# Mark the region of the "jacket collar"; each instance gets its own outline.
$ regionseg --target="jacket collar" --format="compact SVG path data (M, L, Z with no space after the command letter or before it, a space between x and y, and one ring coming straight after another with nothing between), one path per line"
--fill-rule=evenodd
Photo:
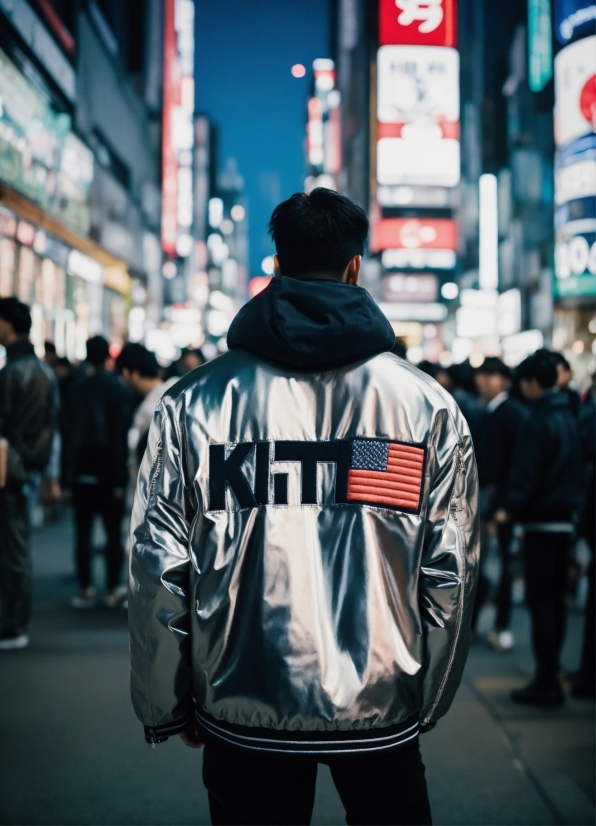
M6 347L6 357L7 363L15 361L28 356L35 355L34 347L27 337L23 336Z
M330 279L303 280L277 275L266 289L241 308L229 329L227 342L229 348L241 347L255 353L265 359L290 369L307 370L319 370L350 365L391 349L396 341L391 325L365 289Z

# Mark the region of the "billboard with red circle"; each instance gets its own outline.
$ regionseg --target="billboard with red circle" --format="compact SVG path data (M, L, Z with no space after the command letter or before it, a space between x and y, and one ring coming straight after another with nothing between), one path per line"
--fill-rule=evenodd
M457 46L457 13L456 0L379 0L379 45L418 45Z

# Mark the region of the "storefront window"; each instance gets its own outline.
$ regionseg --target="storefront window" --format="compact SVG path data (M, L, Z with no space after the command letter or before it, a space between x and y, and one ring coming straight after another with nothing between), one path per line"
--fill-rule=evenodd
M15 242L7 238L0 238L0 296L7 297L14 294L15 257Z
M18 267L17 294L19 300L27 304L31 303L33 296L33 291L35 279L35 253L29 247L19 246Z

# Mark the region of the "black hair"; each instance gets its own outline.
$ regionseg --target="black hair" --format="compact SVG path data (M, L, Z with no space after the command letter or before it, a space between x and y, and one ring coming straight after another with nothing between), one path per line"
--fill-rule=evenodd
M557 362L552 352L545 350L541 350L531 355L521 362L516 371L516 380L529 380L536 379L543 389L548 389L554 387L557 381Z
M340 279L351 259L357 255L362 255L369 228L369 222L363 210L349 199L332 190L319 187L314 189L310 194L296 193L275 208L268 225L268 230L274 242L282 275L298 278L316 275Z
M407 356L407 347L403 339L399 337L396 337L395 343L390 352L401 358L405 360Z
M98 335L90 338L86 343L87 361L94 366L100 366L105 363L109 356L109 342L103 337Z
M571 372L571 366L569 362L562 353L553 350L550 354L554 360L557 365L563 367L564 370ZM544 349L544 352L549 352L548 350Z
M416 365L419 370L435 379L439 371L439 365L436 364L427 360L422 360Z
M485 374L498 374L503 376L506 378L511 379L512 375L512 371L500 358L489 356L483 362L476 370L476 373Z
M45 341L44 344L44 349L46 354L56 354L56 347L54 343L50 341Z
M15 334L18 336L24 336L29 334L32 322L30 312L28 306L21 302L15 297L8 297L6 298L0 298L0 317L11 324Z
M159 365L154 354L140 343L126 343L123 348L117 359L117 366L120 372L124 369L137 373L144 378L157 378L159 374Z

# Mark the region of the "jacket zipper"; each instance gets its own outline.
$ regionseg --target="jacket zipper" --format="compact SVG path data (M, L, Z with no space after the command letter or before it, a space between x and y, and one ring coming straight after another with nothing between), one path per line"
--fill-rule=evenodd
M157 479L161 470L163 459L163 448L161 440L157 443L155 460L154 461L149 490L149 499L153 496L157 482Z
M464 559L464 570L460 575L460 595L458 603L458 610L454 641L453 642L448 663L435 698L429 712L422 722L422 726L427 726L430 722L435 711L440 701L453 665L461 628L463 613L463 600L465 584L465 556ZM452 500L450 504L450 510L453 515L456 522L458 537L462 546L464 545L464 539L462 535L461 529L457 521L457 516L458 508L457 503L460 483L463 478L465 468L462 451L459 446L457 450L456 471Z

